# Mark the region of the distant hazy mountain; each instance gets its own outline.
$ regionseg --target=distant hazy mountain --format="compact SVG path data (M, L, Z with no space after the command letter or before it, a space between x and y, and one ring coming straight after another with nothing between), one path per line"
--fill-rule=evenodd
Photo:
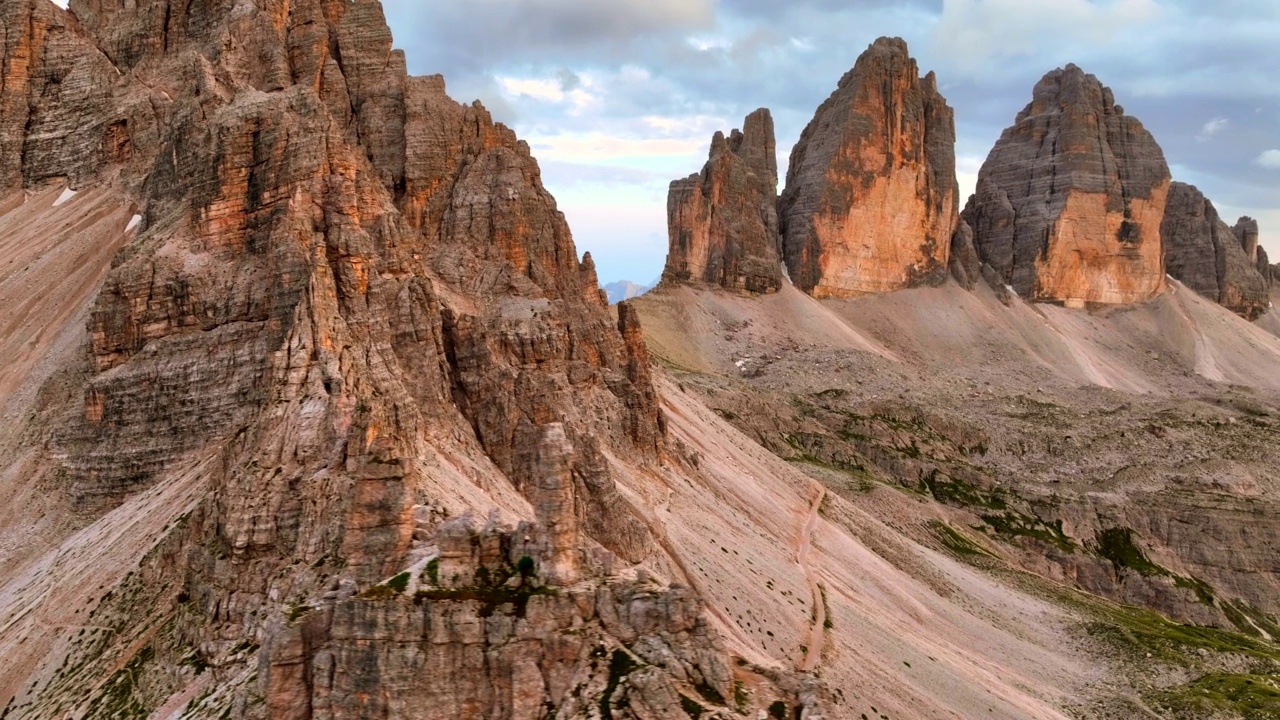
M603 286L608 298L609 303L612 304L633 298L643 294L652 288L657 283L652 283L648 285L642 285L626 280L620 280Z

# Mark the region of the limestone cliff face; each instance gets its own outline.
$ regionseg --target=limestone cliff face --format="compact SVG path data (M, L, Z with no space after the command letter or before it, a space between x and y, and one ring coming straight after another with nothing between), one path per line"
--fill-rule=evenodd
M1258 273L1263 279L1269 290L1274 284L1274 269L1266 252L1259 244L1259 229L1257 220L1248 216L1240 217L1232 230L1240 243L1246 257L1253 262Z
M958 213L958 190L955 172L953 111L938 92L933 72L922 78L902 39L880 38L860 56L854 68L842 78L836 91L821 105L792 152L786 183L779 205L785 259L792 282L816 297L845 297L893 290L944 280Z
M952 277L963 287L971 290L981 275L981 263L974 246L974 237L972 228L963 219L958 225L951 241L949 267Z
M1243 221L1233 229L1221 219L1213 205L1195 187L1175 181L1171 187L1168 204L1162 225L1162 238L1165 248L1165 262L1167 273L1202 295L1215 301L1249 320L1255 319L1269 308L1268 282L1259 266L1256 224L1252 225L1252 236L1249 224Z
M52 177L66 177L74 188L88 179L106 163L128 160L131 153L131 134L153 135L157 130L157 118L145 88L134 88L130 96L112 97L118 74L117 69L80 30L75 19L51 4L37 0L11 0L0 6L0 188L35 184Z
M975 246L983 262L987 263L1024 298L1081 306L1087 303L1122 304L1143 301L1161 292L1165 286L1161 230L1171 177L1161 149L1137 119L1124 114L1108 87L1072 64L1047 74L1035 87L1033 99L1001 137L980 170L976 191L962 214L975 232Z
M742 131L736 130L727 138L718 131L712 140L709 160L700 173L671 183L668 200L669 253L663 275L667 282L698 282L757 293L775 292L782 285L777 208L777 181L776 146L772 116L767 109L759 109L746 117Z
M554 590L580 581L596 585L656 551L650 529L612 479L619 466L656 467L670 455L638 318L625 305L611 317L588 256L582 259L527 147L479 106L449 100L441 77L409 78L376 1L326 0L189 3L72 1L71 14L43 0L18 0L1 6L0 184L7 192L68 178L73 184L112 183L139 209L136 233L117 257L89 314L83 367L46 394L51 428L35 451L74 512L99 517L127 498L198 480L198 498L171 532L145 593L167 630L149 643L125 639L86 651L73 683L7 695L19 715L56 697L85 706L101 700L83 693L142 651L243 668L245 647L265 647L263 682L225 683L216 700L242 717L358 717L369 712L368 684L448 659L470 684L423 685L415 703L448 691L458 717L544 717L558 707L565 718L606 695L670 718L696 682L729 694L727 667L690 591L647 588L577 597ZM475 581L469 586L427 584L415 604L389 602L379 610L352 598L412 566L415 588L431 557ZM676 665L665 655L627 681L609 680L598 655L657 638L688 660ZM506 594L476 573L487 563L523 578L521 609L493 611L485 599ZM290 605L332 591L325 626L273 624ZM183 685L161 672L134 699L150 710ZM569 694L563 672L590 665L606 674ZM638 596L646 609L654 596L670 611L617 621ZM29 642L23 660L35 671L59 659ZM491 511L489 523L462 531L445 521ZM414 717L416 707L378 704L379 717ZM297 691L290 674L311 693L302 704L273 705ZM481 558L462 557L483 538L500 549ZM743 162L762 163L772 151L743 146ZM468 669L502 655L488 678ZM596 634L568 640L584 624Z

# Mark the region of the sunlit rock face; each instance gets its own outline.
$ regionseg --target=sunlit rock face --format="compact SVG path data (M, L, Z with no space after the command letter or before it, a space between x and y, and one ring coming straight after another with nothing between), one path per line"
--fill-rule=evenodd
M668 202L669 252L663 277L666 282L706 283L728 289L762 293L778 291L782 283L777 212L777 163L773 120L768 109L759 109L746 117L742 130L734 130L727 138L718 131L713 138L709 158L701 172L671 183Z
M939 93L933 72L922 78L902 39L880 38L860 56L853 69L840 80L837 90L821 105L792 152L785 189L779 203L785 261L794 284L816 297L847 297L945 281L949 251L958 216L958 191L955 173L954 113Z
M1081 306L1088 303L1121 304L1143 301L1160 293L1165 287L1161 227L1172 177L1162 152L1149 132L1115 103L1113 93L1095 77L1072 65L1048 73L1035 87L1032 101L1000 138L981 169L976 190L962 215L975 232L975 246L982 261L988 264L1024 298Z

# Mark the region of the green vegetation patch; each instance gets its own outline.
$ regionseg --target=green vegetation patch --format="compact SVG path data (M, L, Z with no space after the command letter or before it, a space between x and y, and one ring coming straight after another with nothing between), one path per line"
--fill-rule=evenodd
M1280 720L1280 677L1272 675L1226 674L1215 673L1204 676L1188 684L1154 693L1148 698L1149 702L1179 718L1202 718L1224 713L1254 720Z
M309 613L312 609L311 606L305 603L303 603L292 606L286 614L286 619L289 624L292 624Z
M626 676L641 666L638 662L629 652L622 649L615 649L610 657L609 672L606 686L598 705L601 717L605 720L613 720L611 702L612 696Z
M927 523L944 547L955 555L962 558L985 557L995 557L979 545L946 523L934 520Z
M705 681L694 683L694 688L705 701L713 705L723 706L726 705L726 701L722 693Z
M146 645L122 668L114 673L108 680L90 706L86 715L86 719L99 718L111 718L115 719L148 717L151 709L146 707L135 697L135 690L138 682L145 670L145 666L154 659L154 648L150 645Z
M1005 510L1009 508L1006 498L1006 492L1001 488L987 490L971 483L945 475L934 469L919 480L919 490L928 494L941 503L969 507L979 507L994 510Z
M1261 637L1264 632L1274 640L1280 640L1280 628L1272 618L1246 602L1236 599L1222 602L1219 606L1230 621L1241 633L1254 637Z
M398 593L403 593L407 589L410 578L410 573L406 571L398 574L385 583L388 587Z
M1092 549L1098 556L1111 561L1116 569L1130 569L1145 576L1170 575L1169 571L1151 561L1134 542L1132 529L1124 527L1107 528L1098 534Z
M705 708L695 700L681 693L679 694L681 706L685 713L694 720L698 720L705 711Z
M420 590L415 593L413 600L415 604L431 601L475 601L480 602L479 617L491 617L500 606L510 604L518 617L525 617L528 602L531 597L538 595L556 595L555 591L549 588L522 585L518 587L496 586L476 586L457 588L441 588Z
M1280 672L1280 646L1237 633L1214 628L1176 623L1152 611L1143 608L1105 604L1099 601L1092 603L1091 609L1100 621L1089 624L1088 628L1091 634L1110 640L1119 647L1130 651L1139 658L1150 652L1154 658L1184 666L1194 660L1188 652L1203 649L1217 652L1244 655L1269 662Z
M1050 524L1035 516L1027 515L1014 511L1006 511L999 514L985 514L980 517L991 530L1000 535L1008 537L1028 537L1056 546L1065 553L1074 553L1077 549L1077 544L1063 532L1061 519Z
M1175 586L1179 588L1190 589L1194 591L1199 601L1204 604L1212 606L1214 603L1214 595L1212 586L1200 579L1193 577L1186 577L1174 575Z

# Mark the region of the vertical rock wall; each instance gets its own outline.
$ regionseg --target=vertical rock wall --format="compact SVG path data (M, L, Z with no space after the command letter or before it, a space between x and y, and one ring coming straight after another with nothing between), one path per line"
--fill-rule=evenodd
M1082 306L1087 303L1123 304L1147 300L1165 288L1161 227L1171 179L1162 151L1141 123L1116 104L1111 90L1073 64L1048 73L1035 87L1033 99L1001 137L980 170L976 191L962 214L973 230L979 257L1024 298Z
M902 39L880 38L860 56L854 68L842 78L836 91L821 105L793 151L779 208L785 259L791 279L799 288L817 297L842 297L889 291L945 280L950 245L958 217L958 188L955 174L954 113L939 93L933 72L922 78Z
M777 291L782 284L777 211L777 167L773 120L768 110L760 109L747 116L741 131L736 130L727 138L718 131L712 141L709 160L700 173L671 183L668 202L669 251L663 277L669 282L677 281L707 283L729 289L761 293Z

